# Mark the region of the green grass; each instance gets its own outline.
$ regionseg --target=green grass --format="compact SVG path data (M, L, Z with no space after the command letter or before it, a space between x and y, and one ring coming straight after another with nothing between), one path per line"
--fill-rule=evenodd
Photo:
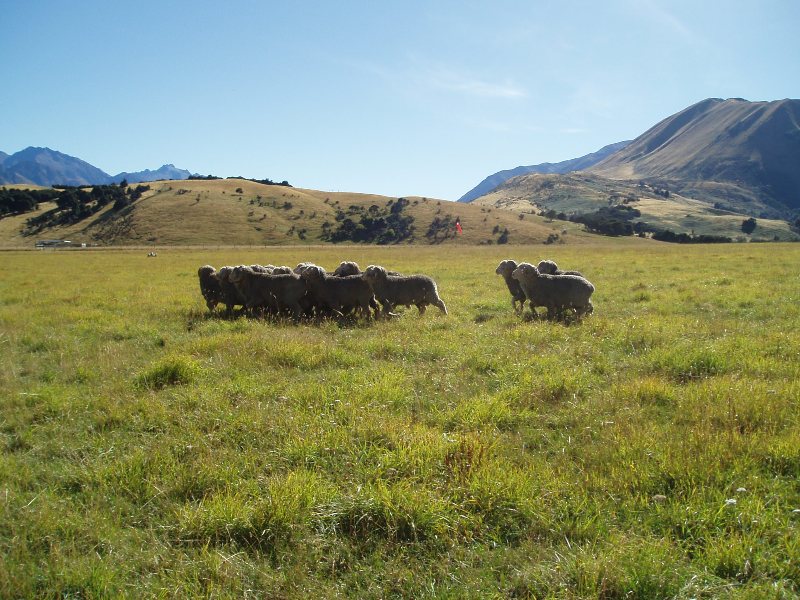
M143 252L5 252L0 267L0 597L234 597L791 598L800 595L800 373L799 246L785 244L682 247L621 240L580 247L294 247L211 251L162 249L154 260ZM209 317L199 292L196 271L199 265L317 262L330 269L346 258L434 276L450 313L406 311L391 322L302 323ZM595 285L595 313L577 325L525 320L513 313L506 288L494 270L501 258L534 261L546 258L585 273Z

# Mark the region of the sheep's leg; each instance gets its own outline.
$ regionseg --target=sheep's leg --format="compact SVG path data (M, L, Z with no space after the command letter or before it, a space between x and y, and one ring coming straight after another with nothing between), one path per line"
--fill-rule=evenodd
M420 303L416 304L417 307L419 311L419 316L425 315L424 314L426 310L427 304L423 302L424 303Z

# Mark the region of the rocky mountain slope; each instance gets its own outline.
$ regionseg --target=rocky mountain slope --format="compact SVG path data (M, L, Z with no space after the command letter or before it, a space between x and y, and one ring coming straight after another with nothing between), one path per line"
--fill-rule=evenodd
M592 174L615 180L658 180L680 194L735 211L762 217L789 218L800 211L800 100L784 100L769 102L750 102L740 99L707 99L665 119L637 138L626 147L587 169Z
M596 152L577 158L555 163L545 163L536 165L522 166L507 170L500 171L489 176L457 201L461 202L469 202L490 192L514 177L533 173L550 174L560 174L587 169L614 153L626 147L631 141L624 141L605 146Z
M120 182L124 179L131 183L168 179L177 180L187 179L191 175L189 171L177 168L172 165L165 165L154 171L148 169L138 172L124 172L113 176L78 158L47 148L29 147L11 155L0 152L0 184L31 184L44 186L61 185L101 185Z

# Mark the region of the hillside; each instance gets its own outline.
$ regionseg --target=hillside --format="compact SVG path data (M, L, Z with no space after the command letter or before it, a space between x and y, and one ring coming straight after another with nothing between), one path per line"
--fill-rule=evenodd
M742 222L747 215L715 207L705 202L673 192L667 193L666 189L653 182L614 181L588 172L577 172L564 175L531 174L513 178L492 192L472 202L474 205L521 211L527 210L550 211L567 215L592 213L604 207L623 206L638 210L642 214L632 221L646 223L653 228L693 234L723 236L742 240L747 239L767 241L800 239L785 220L758 218L756 230L748 236L741 231Z
M740 99L709 99L698 103L662 121L637 138L626 147L588 169L593 174L617 180L657 179L679 194L745 214L776 218L790 218L800 212L800 100L785 100L769 102L750 102Z
M326 243L348 218L355 227L364 222L388 218L398 199L375 195L327 192L262 184L240 179L153 182L141 198L122 210L107 206L89 217L76 223L46 228L31 235L24 232L28 219L57 209L53 203L42 204L37 212L0 219L0 247L31 247L39 239L69 239L74 242L103 245L277 245ZM405 244L494 244L505 240L512 245L549 242L574 243L593 238L576 224L547 221L531 214L530 207L520 210L500 210L485 206L456 203L425 198L409 198L401 210L404 218L411 218L410 236L400 241ZM455 219L460 219L464 234L457 235L455 228Z
M513 177L534 173L549 174L563 174L588 168L628 145L631 141L625 141L605 146L596 152L577 158L559 162L517 167L513 169L500 171L487 177L479 184L460 198L457 202L470 202L492 191Z

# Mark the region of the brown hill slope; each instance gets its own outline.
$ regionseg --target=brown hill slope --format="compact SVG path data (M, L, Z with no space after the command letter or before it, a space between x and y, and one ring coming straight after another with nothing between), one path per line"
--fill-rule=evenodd
M40 239L69 239L74 242L103 245L262 245L315 244L328 242L343 220L348 219L357 224L370 215L377 220L386 216L398 199L366 194L337 193L260 184L245 180L197 180L153 182L149 191L127 208L115 211L111 205L75 224L47 228L32 234L25 231L28 218L56 209L54 204L42 204L38 212L0 219L0 246L9 247L31 246ZM433 244L477 244L498 243L504 236L508 243L525 244L557 241L573 243L593 238L572 224L553 223L532 214L529 206L522 210L500 210L490 207L423 198L409 198L401 213L413 219L411 235L400 243ZM455 219L460 219L464 234L456 235Z
M632 221L647 223L651 230L665 229L679 233L721 236L744 240L796 240L800 238L784 220L758 218L756 230L750 235L743 234L741 227L746 215L732 211L716 208L708 203L672 192L666 197L664 188L655 185L608 179L586 171L567 174L531 174L513 178L489 194L475 200L471 204L508 210L554 211L566 215L593 213L604 207L623 205L640 211L641 215Z
M785 100L770 102L750 102L740 99L709 99L698 103L662 121L636 139L625 148L587 170L593 174L616 180L656 180L684 196L707 202L742 213L765 217L788 218L800 209L800 100Z

